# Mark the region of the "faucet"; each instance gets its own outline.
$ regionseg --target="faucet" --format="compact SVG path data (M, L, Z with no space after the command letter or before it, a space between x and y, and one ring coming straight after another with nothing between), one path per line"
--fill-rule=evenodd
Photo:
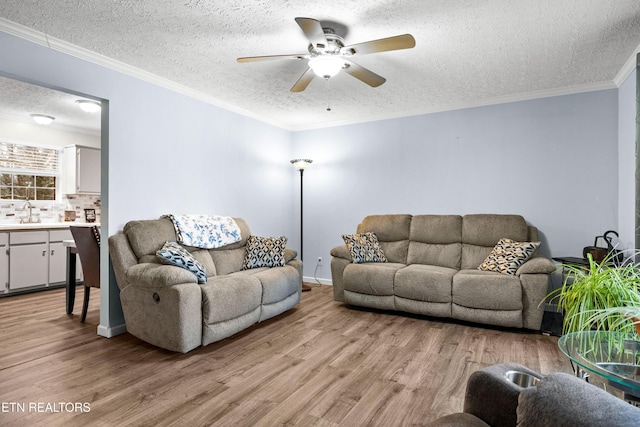
M23 217L20 221L20 223L29 223L40 222L40 218L38 218L38 221L33 221L32 212L33 206L30 202L28 197L27 197L23 206L23 210L28 207L29 211L29 215L26 221L25 221Z

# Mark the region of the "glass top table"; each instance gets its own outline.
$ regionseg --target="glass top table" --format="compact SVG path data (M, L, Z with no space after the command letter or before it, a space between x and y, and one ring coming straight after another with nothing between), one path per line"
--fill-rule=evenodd
M566 334L560 337L558 344L561 351L573 362L585 370L603 377L610 384L636 400L640 399L640 339L637 334L602 331L586 331Z

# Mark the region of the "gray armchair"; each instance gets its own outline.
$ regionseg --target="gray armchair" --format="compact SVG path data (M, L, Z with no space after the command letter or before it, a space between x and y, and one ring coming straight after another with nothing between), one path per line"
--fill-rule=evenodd
M523 366L515 364L502 364L490 366L475 372L468 379L463 412L444 416L429 425L434 427L472 426L537 427L558 426L593 427L636 426L640 425L640 409L570 374L557 372L544 376ZM523 387L506 379L505 373L509 371L519 371L536 377L539 381L536 386Z

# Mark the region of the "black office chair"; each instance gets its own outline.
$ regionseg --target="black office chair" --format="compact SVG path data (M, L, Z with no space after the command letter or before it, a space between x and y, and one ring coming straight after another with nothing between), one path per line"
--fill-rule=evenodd
M87 227L79 226L71 226L70 230L73 236L81 263L83 271L84 281L84 299L82 311L81 322L85 322L88 306L90 294L90 287L100 288L100 232L96 226Z

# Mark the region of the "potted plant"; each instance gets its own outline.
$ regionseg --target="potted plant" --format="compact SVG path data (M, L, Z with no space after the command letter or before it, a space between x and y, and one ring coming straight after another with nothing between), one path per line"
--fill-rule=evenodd
M610 330L625 332L631 332L635 329L636 333L640 339L640 306L637 302L631 301L623 301L622 305L620 306L599 309L588 312L589 317L586 319L594 324L599 324L605 321L609 322Z
M558 309L564 311L563 334L594 329L610 331L629 332L634 330L633 321L629 320L630 312L622 308L640 307L640 268L628 259L624 262L617 263L612 252L600 262L595 262L590 253L588 256L589 266L571 265L565 265L566 275L562 287L551 292L545 299L551 302L557 302Z

